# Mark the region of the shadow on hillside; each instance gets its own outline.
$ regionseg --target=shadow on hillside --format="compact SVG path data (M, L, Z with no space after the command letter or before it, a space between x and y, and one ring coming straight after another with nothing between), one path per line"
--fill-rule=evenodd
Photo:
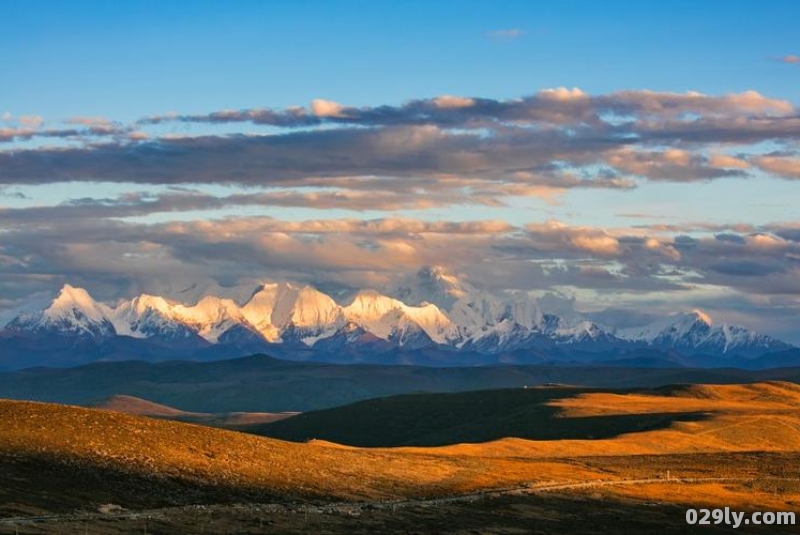
M535 440L606 439L624 434L668 428L676 422L697 421L708 418L708 414L703 412L633 414L583 417L564 417L559 408L547 404L553 401L599 390L568 388L546 388L542 389L510 389L448 394L403 395L360 402L337 408L305 413L287 420L244 429L253 433L296 442L318 439L360 447L439 446L460 443L479 443L510 437Z
M279 497L262 488L227 485L223 483L162 473L148 473L131 470L123 470L83 459L37 454L0 454L0 471L2 483L0 487L0 517L35 516L40 514L65 513L81 510L92 512L99 504L120 504L127 508L138 509L195 504L202 504L276 501Z

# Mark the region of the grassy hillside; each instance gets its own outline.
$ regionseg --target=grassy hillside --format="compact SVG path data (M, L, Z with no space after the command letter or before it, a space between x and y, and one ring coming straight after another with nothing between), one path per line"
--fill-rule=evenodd
M627 390L609 391L563 387L495 390L462 393L405 395L360 402L342 407L306 413L288 420L247 428L252 432L286 440L303 441L315 438L357 446L436 446L466 442L486 442L506 437L549 441L611 438L623 434L671 428L680 421L690 425L702 425L703 421L739 415L743 417L774 415L782 416L800 409L800 386L790 383L762 383L753 385L671 387L652 390Z
M318 441L307 444L298 444L197 425L61 405L0 400L0 473L4 482L0 487L0 516L32 513L31 506L50 511L69 510L79 507L95 507L103 503L115 503L130 507L148 507L187 503L227 503L245 501L402 498L408 496L431 496L467 492L486 487L516 485L539 478L597 478L597 472L564 462L544 463L513 459L492 461L471 456L386 450L360 450Z
M376 531L393 524L394 509L373 517L374 500L442 497L493 489L558 487L578 509L558 510L558 500L521 499L508 511L501 501L450 507L453 531L523 529L520 519L548 525L555 532L571 532L589 517L614 523L607 510L634 512L652 503L677 504L670 514L692 506L795 510L800 502L800 387L778 382L739 386L689 386L642 390L613 391L551 388L400 397L384 400L393 412L371 417L365 409L377 402L359 403L356 426L381 434L408 424L424 434L477 432L494 418L510 429L538 428L538 433L561 434L545 440L502 439L489 442L435 447L355 448L318 440L294 443L197 425L62 405L0 400L0 533L29 532L27 523L4 523L3 518L63 512L96 512L108 503L135 510L192 504L284 503L277 517L254 506L239 508L182 509L157 515L159 524L149 526L152 533L263 532L262 523L279 521L281 533L323 532L335 523L337 532L350 532L340 512L308 522L292 502L366 501L361 519L373 518ZM399 523L413 529L441 530L444 518L417 514L413 508L399 510ZM142 519L130 518L113 523L96 519L89 532L106 533L143 532ZM80 513L70 522L43 525L40 533L85 532ZM627 532L641 532L647 522L635 520ZM684 529L683 518L669 516L672 527ZM536 513L526 508L532 502L541 504ZM689 478L728 478L691 482ZM293 419L271 425L289 426ZM235 523L247 517L249 525ZM642 482L629 487L631 478ZM673 480L663 480L669 470Z
M177 417L201 413L190 413L171 407L132 396L122 395L114 395L92 406L93 408L109 410L129 414L160 417Z
M154 364L136 361L99 363L68 369L32 369L9 373L0 373L0 398L22 399L84 405L92 405L115 395L129 395L190 412L205 413L306 411L343 405L361 400L415 392L459 392L485 389L514 388L551 382L604 387L656 386L681 382L704 383L746 383L774 379L800 382L800 369L778 369L759 372L730 369L709 369L589 367L521 366L443 368L403 366L338 365L281 361L263 355L233 360L201 363L193 362L171 362Z
M303 441L316 438L349 445L367 447L386 447L410 445L436 446L466 442L487 442L507 437L538 440L581 439L609 438L625 433L665 428L677 421L692 421L704 418L702 411L631 414L559 418L559 409L550 403L593 391L573 388L519 388L448 394L411 394L364 401L342 407L305 413L286 421L248 427L248 431L286 440Z
M272 413L254 412L204 413L188 412L164 405L151 402L137 397L122 395L115 395L91 406L91 408L101 409L128 414L146 416L232 429L248 426L271 423L292 417L298 414L293 412Z

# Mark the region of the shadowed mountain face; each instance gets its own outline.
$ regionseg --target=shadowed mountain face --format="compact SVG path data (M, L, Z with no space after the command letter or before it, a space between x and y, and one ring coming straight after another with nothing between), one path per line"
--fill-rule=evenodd
M676 422L698 421L706 417L705 412L673 412L573 417L563 417L559 408L550 404L555 401L590 393L595 390L568 388L531 388L482 391L452 394L426 394L397 396L360 402L342 407L306 413L285 421L250 427L249 431L270 437L299 442L316 439L363 447L437 446L467 442L481 443L508 437L537 440L594 439L611 438L622 434L668 428Z
M343 365L283 361L262 355L237 359L202 363L177 361L156 364L136 361L99 363L68 369L32 369L0 374L0 397L86 405L97 404L117 394L134 396L186 411L206 413L307 411L333 407L371 398L416 392L451 392L528 386L555 383L604 387L658 386L674 383L744 383L767 380L800 381L800 369L792 368L752 371L731 369L629 368L585 366L520 366L439 368L407 366Z

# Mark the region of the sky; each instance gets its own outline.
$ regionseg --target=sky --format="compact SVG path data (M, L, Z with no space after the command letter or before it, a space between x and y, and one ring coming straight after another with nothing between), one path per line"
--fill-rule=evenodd
M186 288L219 293L272 280L289 280L335 291L367 287L380 289L426 265L439 265L489 291L528 291L556 307L574 308L622 326L653 315L702 308L716 320L743 324L800 343L800 40L800 4L791 1L617 2L172 2L6 1L0 7L0 312L69 282L108 302L146 292L177 296Z

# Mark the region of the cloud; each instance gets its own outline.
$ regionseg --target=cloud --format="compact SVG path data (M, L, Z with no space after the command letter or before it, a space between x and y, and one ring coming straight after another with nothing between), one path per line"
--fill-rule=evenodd
M786 155L768 154L770 155L759 156L752 159L753 163L764 171L786 179L800 179L800 155Z
M36 138L60 138L64 139L81 137L82 131L75 129L40 129L28 126L20 127L0 127L0 142L8 142L30 140Z
M620 252L620 245L618 240L601 230L583 227L570 227L558 221L552 220L542 224L528 224L526 229L536 241L538 246L562 248L566 246L586 251L602 256L617 256Z
M18 122L23 126L35 129L40 127L44 122L43 117L36 115L28 115L19 117Z
M617 170L654 180L665 180L677 182L688 182L701 180L743 175L742 164L746 166L746 162L729 157L710 157L680 149L669 149L662 151L655 151L637 150L626 147L607 154L606 163ZM713 164L722 165L718 167Z
M788 55L781 58L781 61L785 63L792 64L800 64L800 56L796 55Z
M649 237L643 240L643 244L645 249L656 252L668 258L673 261L679 261L681 258L680 252L676 250L674 246L670 242L666 242L653 237Z
M365 126L414 125L425 124L460 127L472 125L483 126L506 122L514 124L589 124L599 127L612 127L604 122L604 117L615 116L636 120L679 120L679 124L690 125L701 119L774 119L780 117L791 117L795 107L788 101L766 97L755 91L749 91L719 96L711 96L696 92L679 93L629 90L600 95L590 95L577 88L558 88L544 89L532 95L516 99L501 100L473 97L455 97L444 95L428 99L411 100L401 105L383 105L375 107L346 107L334 101L314 100L309 111L304 108L225 110L203 115L181 115L172 113L162 116L153 116L140 120L141 125L173 121L193 123L249 122L289 128L307 127L324 122ZM463 105L442 107L442 103L457 103Z
M203 114L151 116L127 125L106 117L74 117L60 123L9 118L0 128L0 191L13 196L30 186L69 182L76 198L57 204L19 202L16 208L0 208L0 291L11 298L67 281L101 287L111 297L145 289L178 288L188 280L228 285L271 277L350 287L382 284L426 264L441 264L495 289L574 291L591 297L597 306L625 301L664 303L696 296L735 295L744 300L800 300L800 223L788 221L765 225L747 221L720 223L671 219L660 224L616 228L567 224L535 211L515 210L513 221L438 221L452 206L519 207L521 197L561 206L535 206L567 220L572 197L592 196L575 190L604 190L598 202L656 182L692 182L748 177L760 188L765 176L800 179L800 115L793 104L752 91L726 95L632 90L593 95L578 88L554 87L513 99L444 95L374 106L351 106L319 99L304 107L221 110ZM233 214L279 214L274 208L304 208L300 222ZM370 220L340 217L341 211L369 213ZM399 210L413 210L417 218L396 217ZM128 194L97 194L108 188Z
M409 101L399 106L349 107L329 100L315 100L309 108L229 110L190 116L175 114L148 117L129 127L105 118L77 117L69 121L84 128L42 129L11 127L0 129L0 141L10 142L57 136L83 145L55 148L44 145L0 154L0 183L33 184L77 179L148 184L239 184L251 186L271 186L325 178L378 176L386 183L396 180L402 188L407 180L425 179L433 190L441 188L442 177L482 178L481 192L500 189L522 191L549 198L561 191L577 187L627 189L637 185L623 174L651 180L684 182L742 176L749 174L749 159L718 153L719 145L728 143L793 142L800 137L800 120L791 104L750 91L723 96L645 91L626 91L593 96L577 88L553 88L518 99L502 100L447 95ZM176 121L190 126L245 122L279 128L268 135L246 134L182 133L178 136L151 130L152 125ZM613 179L599 179L602 173L614 175ZM574 178L594 175L597 179Z
M447 95L443 95L433 99L434 105L439 108L467 108L475 105L475 100L471 98Z
M83 282L89 280L114 280L120 295L134 288L147 287L149 278L160 283L170 277L191 281L196 277L224 280L257 280L266 276L311 282L347 282L355 288L365 280L389 280L400 271L414 271L421 265L434 263L446 250L451 263L469 263L479 260L479 254L488 250L493 241L516 233L515 228L501 221L439 222L392 218L365 221L356 219L284 221L261 217L155 224L127 223L111 220L65 220L56 225L41 220L9 227L2 254L25 260L25 265L0 265L0 288L12 287L14 278L26 279L35 274ZM45 288L50 282L39 281ZM455 240L458 247L448 246Z
M788 101L770 98L752 90L719 96L706 95L695 91L689 91L684 93L658 92L647 90L623 91L595 97L596 105L609 111L618 111L622 113L665 118L679 118L685 114L694 114L706 117L718 117L747 116L754 114L777 115L788 115L794 113L794 106Z
M340 104L332 101L321 99L316 99L312 101L311 107L313 114L319 117L343 117L345 108Z
M5 187L0 187L0 197L19 199L28 199L28 197L23 193L19 191L14 191L9 189ZM2 214L2 208L0 208L0 214Z
M552 89L544 89L538 94L543 98L558 101L588 100L589 96L584 92L578 88L570 89L563 87Z
M727 275L731 275L739 277L759 277L784 271L782 267L778 265L751 260L728 260L728 261L709 264L708 268L714 271Z
M79 123L65 123L69 124L82 124L83 128L68 126L49 128L41 128L45 121L37 116L24 121L20 120L18 126L8 127L0 127L0 143L5 142L24 141L38 139L56 139L69 140L86 144L90 142L108 142L125 135L130 130L116 123L87 125Z
M507 29L503 29L491 31L487 34L490 38L497 39L510 40L515 39L521 37L524 33L521 29L517 28L511 28Z
M521 131L487 140L479 133L454 133L431 126L398 126L379 130L355 129L310 131L271 136L210 136L190 138L146 140L133 144L122 143L76 148L31 150L0 153L0 184L36 184L75 180L149 184L235 184L264 187L337 187L362 192L381 190L417 196L417 204L441 205L446 204L501 204L506 196L550 196L555 192L576 188L631 189L635 184L623 178L600 173L595 175L579 174L551 165L552 160L592 162L591 153L604 149L604 142L564 134Z
M104 127L112 125L112 121L110 119L103 117L87 117L77 116L69 118L64 122L67 124L74 124L92 127Z
M751 166L747 161L741 158L729 155L715 153L710 156L708 161L710 166L715 168L736 169L747 169Z
M613 256L619 253L619 241L610 236L596 236L578 235L571 239L572 243L577 247L599 255L608 256Z
M766 233L756 233L748 235L744 238L745 244L757 250L778 250L785 249L789 244L782 237Z
M595 303L621 303L628 299L651 299L658 302L701 296L700 287L753 299L796 299L800 305L800 223L784 223L755 228L744 224L738 231L709 224L694 225L694 237L685 236L683 228L606 228L570 225L554 220L531 222L521 227L499 220L445 221L392 217L365 220L356 218L284 220L267 217L236 217L156 223L131 222L118 219L124 210L135 214L146 203L165 203L167 208L211 202L210 196L198 193L175 192L164 195L133 194L115 200L78 199L62 206L0 211L5 236L0 247L0 289L8 299L51 288L65 281L101 288L106 298L129 297L131 292L183 288L191 281L210 281L222 285L248 284L268 278L356 288L368 283L378 288L427 264L442 264L487 288L550 291L574 288L594 296Z

